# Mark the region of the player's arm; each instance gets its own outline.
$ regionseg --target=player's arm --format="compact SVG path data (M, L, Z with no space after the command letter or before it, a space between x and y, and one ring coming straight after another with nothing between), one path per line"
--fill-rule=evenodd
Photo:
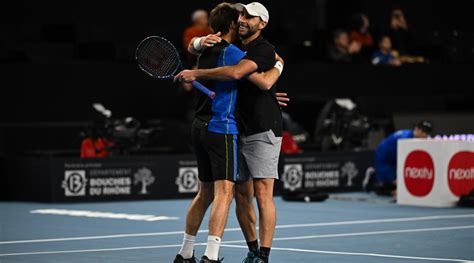
M190 82L200 78L206 79L221 80L227 81L228 80L238 80L252 73L254 74L248 78L262 90L269 90L275 84L282 72L284 61L273 50L269 50L269 55L274 56L278 62L275 64L275 68L263 73L256 73L259 67L255 61L250 59L241 59L237 65L220 67L211 69L184 70L175 76L175 81L179 79Z
M197 50L194 46L194 41L198 39L198 37L193 37L191 41L189 43L187 49L188 52L194 55L198 55L203 51L201 50Z
M200 55L206 48L214 46L217 43L221 42L222 39L220 38L221 34L221 32L217 32L216 34L210 34L204 37L194 37L189 43L187 50L192 54L196 55Z
M277 81L283 68L283 63L279 62L275 63L275 67L266 72L259 73L255 72L258 68L257 64L251 60L243 59L236 65L232 66L227 66L209 69L184 70L175 76L175 81L181 79L187 82L190 82L200 78L206 79L223 80L225 81L230 80L238 80L252 73L254 73L247 78L262 90L269 90ZM276 68L278 64L280 69Z
M231 66L227 66L209 69L184 70L179 73L175 76L175 81L181 79L187 82L190 82L200 78L205 79L221 80L225 81L230 80L238 80L246 76L251 73L255 72L258 68L257 64L253 61L246 59L242 59L237 65Z
M255 72L251 74L248 78L251 82L258 86L261 90L270 90L275 84L279 78L283 70L283 67L284 63L283 59L276 54L276 58L277 62L273 68L265 72Z
M257 86L262 90L270 90L276 82L280 75L280 71L275 68L273 68L265 72L256 72L251 74L248 78L249 82L250 81Z

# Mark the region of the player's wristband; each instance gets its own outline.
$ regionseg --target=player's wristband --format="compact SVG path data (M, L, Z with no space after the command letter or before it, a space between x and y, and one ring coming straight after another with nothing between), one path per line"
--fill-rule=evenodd
M202 49L202 47L201 43L202 37L198 37L200 38L196 38L193 43L193 45L194 49L198 51Z
M283 63L282 63L279 61L277 61L274 66L277 70L278 68L278 70L280 74L281 75L283 71Z

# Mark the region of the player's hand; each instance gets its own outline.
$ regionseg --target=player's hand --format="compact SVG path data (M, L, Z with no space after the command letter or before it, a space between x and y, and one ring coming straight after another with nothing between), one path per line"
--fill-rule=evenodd
M210 34L206 36L201 38L201 43L200 43L202 47L206 47L206 48L214 46L216 44L221 42L222 40L221 36L221 32L217 32L216 34Z
M286 107L287 105L286 101L287 102L291 101L290 100L288 97L287 93L281 93L277 92L276 94L276 98L278 102L279 106L281 106Z
M193 70L183 70L174 77L174 82L178 81L191 82L196 80L196 78Z

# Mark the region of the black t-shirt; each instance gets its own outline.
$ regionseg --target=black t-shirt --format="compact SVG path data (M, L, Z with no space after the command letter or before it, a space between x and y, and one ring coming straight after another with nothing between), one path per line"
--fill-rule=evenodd
M240 133L246 136L267 131L271 129L277 137L282 137L282 113L275 95L276 91L275 85L268 91L260 90L257 86L247 80L242 80L239 86L237 101L237 108L239 128ZM238 46L247 53L243 59L253 60L258 66L258 72L262 72L270 70L275 64L275 50L273 45L272 45L261 36L246 45Z
M237 134L237 129L235 122L234 112L235 104L235 95L237 92L237 84L241 81L221 81L217 80L199 79L201 83L212 91L216 92L215 100L211 100L208 96L201 92L197 92L195 118L205 123L209 122L209 127L210 131L232 134ZM197 66L201 69L207 69L225 66L225 65L232 66L238 64L245 55L242 51L235 46L230 44L224 40L211 48L207 48L199 57Z
M218 60L222 50L229 44L224 40L220 43L216 44L213 48L209 48L205 49L203 53L199 56L198 63L198 68L203 69L208 69L218 67ZM212 100L208 96L201 92L196 92L195 100L195 118L203 122L207 123L212 117ZM206 79L199 79L199 82L212 91L214 91L214 85L215 81Z

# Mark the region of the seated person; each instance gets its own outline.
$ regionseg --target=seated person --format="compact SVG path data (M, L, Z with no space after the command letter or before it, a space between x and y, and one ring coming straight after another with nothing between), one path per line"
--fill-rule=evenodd
M376 183L375 190L378 195L390 195L395 194L396 186L397 182L396 181L397 174L396 170L397 164L397 142L399 139L420 138L427 138L431 132L432 128L432 123L428 121L422 121L415 125L414 129L399 130L399 131L393 133L384 139L377 147L375 153L375 165Z
M358 13L351 17L349 26L350 28L350 41L359 43L362 47L361 52L362 55L368 58L373 50L374 43L372 35L370 32L370 24L368 16L362 13Z
M378 43L379 49L373 52L372 57L372 64L378 66L378 65L393 66L400 66L403 64L402 63L398 57L398 53L392 50L391 47L391 42L390 38L386 35L382 35Z
M413 37L409 30L403 11L398 8L392 9L390 20L390 26L389 35L393 43L393 47L400 52L401 55L404 55L408 53L412 50Z
M344 64L355 63L359 63L364 60L360 54L361 44L357 42L350 42L349 37L347 32L342 30L336 30L333 34L333 42L329 50L329 58L332 62Z
M400 55L400 60L404 63L421 63L428 62L424 57L417 55L417 52L415 50L415 40L413 35L409 29L403 10L399 8L394 8L391 13L389 35L392 42L393 49L397 50Z

